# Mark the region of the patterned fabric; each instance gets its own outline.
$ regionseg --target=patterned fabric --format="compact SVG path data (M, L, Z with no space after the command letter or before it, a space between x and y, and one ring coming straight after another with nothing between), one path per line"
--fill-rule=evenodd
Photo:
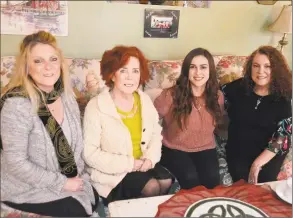
M275 153L280 154L288 153L290 145L292 145L291 141L292 131L292 117L290 117L279 122L278 125L278 130L274 133L272 138L269 142L268 147L267 149Z
M89 59L71 58L67 58L66 60L69 66L70 73L72 86L76 95L78 100L81 98L86 99L91 97L89 92L87 92L85 84L85 79L87 74L92 72L98 76L100 75L100 63L99 59ZM156 88L166 88L172 86L176 81L180 74L183 60L179 60L173 61L164 60L162 61L150 61L148 64L151 75L150 81L146 84L145 89ZM215 55L214 59L217 71L218 78L221 84L223 84L231 81L242 76L243 65L248 57L242 56L231 56ZM11 77L15 64L15 56L8 56L6 57L1 57L1 89L7 84Z
M245 56L225 56L221 58L221 60L216 65L217 77L220 84L221 85L231 82L241 77L243 77L243 67L247 59L247 57Z
M151 74L151 78L149 82L145 86L144 90L155 88L160 88L165 89L170 87L174 85L181 72L181 67L184 60L180 60L174 61L165 60L163 61L151 61L148 63L149 67L149 70ZM243 67L247 58L246 56L231 56L215 55L213 56L216 67L217 73L217 77L220 83L220 84L224 84L230 82L243 76L242 71L243 71Z
M228 170L228 166L226 160L226 151L225 147L227 143L227 140L217 135L215 135L215 140L217 145L216 148L218 156L219 162L219 166L220 172L219 170L220 175L220 179L221 183L219 184L222 184L226 186L229 186L233 184L233 181L231 176Z
M86 88L86 77L88 73L92 73L96 75L96 76L100 76L100 61L97 59L88 59L72 58L68 58L67 60L66 58L69 68L70 76L71 80L71 84L73 88L73 90L77 98L77 100L81 113L81 118L83 118L85 108L88 102L92 96L91 93L88 92Z
M1 57L1 78L0 82L1 94L2 92L2 91L5 86L9 81L15 68L15 61L16 61L14 56L9 56L7 57Z
M181 72L182 60L177 60L179 61L150 61L148 64L149 69L151 76L150 80L146 83L144 90L155 88L160 88L164 89L169 88L175 85L176 81L179 76Z
M77 176L77 167L74 159L74 155L72 150L63 132L61 127L52 115L45 104L50 104L56 101L60 96L64 89L63 90L62 80L60 79L55 83L53 92L48 93L42 92L46 102L40 105L38 112L39 116L47 130L55 148L57 158L61 169L61 173L65 175L66 177L71 178ZM17 87L9 91L1 98L0 103L0 111L1 111L6 99L13 97L23 97L28 98L27 94L26 94L21 88ZM2 150L2 141L0 135L0 147Z
M49 218L48 216L44 216L32 213L22 211L9 207L5 204L4 203L0 203L1 205L1 212L0 217L11 218L26 218L24 217L33 218Z

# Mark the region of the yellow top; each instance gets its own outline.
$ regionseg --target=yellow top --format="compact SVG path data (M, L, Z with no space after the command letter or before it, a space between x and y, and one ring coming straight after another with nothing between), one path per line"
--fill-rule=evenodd
M122 111L117 107L116 108L121 117L124 124L125 124L129 131L131 136L133 147L133 156L135 159L139 159L142 155L141 147L142 125L141 108L140 97L138 93L134 91L133 97L134 95L134 105L131 111L130 112L126 112Z

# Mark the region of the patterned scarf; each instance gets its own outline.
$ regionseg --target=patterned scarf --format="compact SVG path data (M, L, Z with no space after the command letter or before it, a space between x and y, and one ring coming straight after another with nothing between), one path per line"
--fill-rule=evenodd
M50 104L55 102L60 96L64 91L62 81L60 78L54 85L54 90L49 93L42 92L46 102L42 102L40 106L38 111L38 115L45 127L48 132L51 139L57 155L57 159L59 163L61 169L61 173L65 175L66 177L71 178L77 176L77 167L74 159L74 155L72 150L63 132L61 127L52 115L46 106L46 104ZM23 97L28 98L21 87L17 87L8 91L0 100L0 112L3 106L6 99L13 97ZM0 137L0 149L3 150L1 135Z

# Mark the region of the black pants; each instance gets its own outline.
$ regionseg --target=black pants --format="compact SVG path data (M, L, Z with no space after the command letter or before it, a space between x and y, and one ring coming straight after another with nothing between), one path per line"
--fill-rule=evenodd
M197 186L202 185L208 188L213 188L218 185L219 185L220 181L219 168L219 164L216 149L211 149L198 152L186 152L178 150L168 148L163 145L162 150L162 155L160 163L170 171L177 179L182 189L190 189Z
M240 157L239 158L235 158L234 156L227 155L227 160L229 172L233 180L233 182L236 182L241 179L248 181L248 178L251 166L253 162L253 160L248 161ZM283 156L276 155L273 159L269 161L266 165L262 167L262 169L259 173L258 179L258 183L270 182L271 181L276 181L281 167L286 155L281 155Z
M10 207L18 210L37 214L46 216L59 217L89 217L84 208L79 202L79 201L72 197L68 197L66 198L54 201L43 203L34 204L28 203L18 204L11 202L4 201L3 203L4 203ZM92 205L93 211L97 208L99 200L99 196L95 189L93 187L96 203L95 205Z

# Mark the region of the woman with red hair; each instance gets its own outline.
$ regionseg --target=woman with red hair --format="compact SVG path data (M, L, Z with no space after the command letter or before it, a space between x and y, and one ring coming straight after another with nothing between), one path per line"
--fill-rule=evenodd
M154 196L167 193L172 183L171 176L167 170L157 164L161 157L161 142L162 138L161 133L162 128L159 124L158 114L150 98L139 89L139 86L144 84L149 79L149 72L147 66L147 61L141 51L135 47L117 46L112 49L104 52L101 62L101 74L106 86L100 93L89 102L85 110L84 123L84 133L85 139L84 158L89 167L90 172L93 185L104 199L106 204L113 201L132 198Z

